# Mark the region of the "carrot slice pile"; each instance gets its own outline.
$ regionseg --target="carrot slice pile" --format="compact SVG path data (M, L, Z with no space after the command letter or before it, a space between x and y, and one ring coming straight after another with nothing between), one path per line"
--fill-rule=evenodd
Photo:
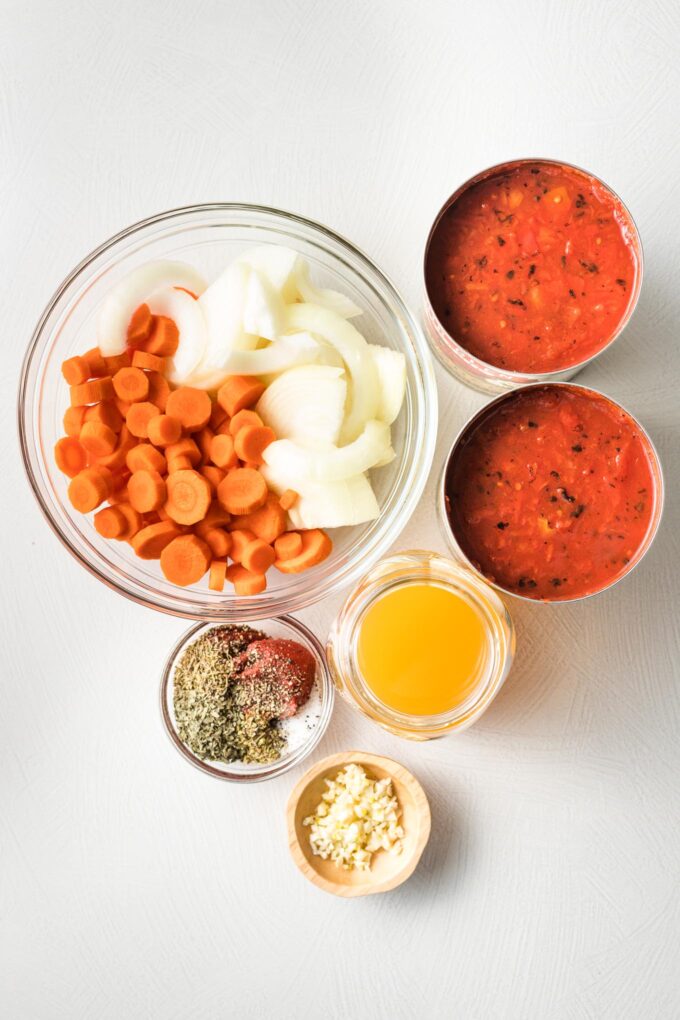
M165 374L178 345L179 332L172 320L152 315L146 303L137 309L128 325L128 347L122 354L104 358L97 346L62 363L62 375L69 388L70 405L63 415L64 436L54 446L55 463L69 480L68 497L75 511L92 514L95 530L104 539L128 543L140 559L159 560L162 572L171 583L184 586L196 583L209 571L208 587L220 593L228 582L240 597L264 592L272 565L284 573L297 574L323 561L330 554L332 543L322 530L299 531L288 530L287 512L299 498L292 489L278 495L270 491L260 469L266 447L277 438L252 407L265 388L257 378L229 376L214 397L191 386L172 387Z

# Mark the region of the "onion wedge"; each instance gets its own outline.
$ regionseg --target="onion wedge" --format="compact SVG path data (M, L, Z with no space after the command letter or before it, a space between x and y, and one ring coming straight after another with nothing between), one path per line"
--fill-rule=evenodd
M146 300L152 315L165 316L173 320L179 332L179 342L177 351L170 362L168 376L172 383L183 383L198 366L205 352L207 333L205 319L199 302L190 296L186 291L173 288L165 288L154 293Z
M287 439L278 439L265 448L263 455L264 462L273 469L277 475L290 477L293 489L296 481L325 482L339 481L365 472L377 463L386 464L394 457L390 442L390 427L383 422L368 421L363 432L354 442L342 447L311 448Z
M298 333L283 337L266 347L250 351L234 351L228 356L224 374L253 375L268 375L279 373L298 365L309 365L315 361L320 346L308 333Z
M337 349L346 365L351 378L352 388L341 436L342 442L351 442L359 436L367 422L377 416L380 393L378 374L367 343L362 335L351 324L334 312L308 303L287 306L285 316L286 332L306 331L318 336Z
M309 266L304 260L300 259L297 264L296 281L299 295L303 302L319 306L334 312L346 320L362 314L362 309L343 293L327 288L318 288L312 284L309 278Z
M378 518L380 511L373 489L365 474L359 474L350 478L333 482L309 482L297 483L298 498L294 506L288 511L290 520L294 528L334 528L358 525ZM292 485L289 479L280 475L265 465L261 470L270 489L280 495Z
M152 293L162 288L184 287L200 295L205 289L206 283L193 267L186 263L164 260L159 260L143 264L129 273L113 287L102 303L97 322L97 340L102 356L109 357L123 353L127 345L127 330L131 317L138 306L146 301Z
M246 334L243 327L243 317L250 271L247 266L234 262L204 291L199 300L207 324L207 342L206 349L197 374L207 374L223 369L229 354L235 349L254 349L257 345L258 337Z
M406 362L405 357L402 353L380 345L368 345L378 374L380 394L377 418L389 424L393 423L399 414L404 399L406 384Z
M347 389L344 369L326 365L305 365L284 371L265 390L256 407L265 424L270 426L279 438L298 440L303 443L311 440L326 447L337 443L344 418ZM306 334L293 334L283 340Z

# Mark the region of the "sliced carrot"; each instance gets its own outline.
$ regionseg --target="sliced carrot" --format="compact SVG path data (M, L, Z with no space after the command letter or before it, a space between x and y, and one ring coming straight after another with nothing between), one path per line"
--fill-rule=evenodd
M166 406L167 413L180 421L184 429L189 432L195 432L200 430L206 425L210 418L212 405L208 392L192 387L182 386L170 393Z
M210 445L211 441L214 437L214 432L207 424L204 428L194 434L195 441L200 451L203 462L208 462L210 459Z
M109 487L105 474L94 468L85 468L72 479L68 489L68 495L71 503L75 509L82 513L88 513L98 507L107 498Z
M210 505L211 499L211 489L209 481L194 470L180 470L169 475L167 479L167 501L164 508L167 514L177 523L189 525L194 524L203 519Z
M109 539L117 539L121 538L128 528L128 523L125 515L118 506L109 506L98 511L93 518L95 528L102 537Z
M226 560L220 560L214 559L210 565L210 569L208 586L210 590L221 592L224 588L226 574L227 564Z
M190 458L185 455L178 455L176 456L167 458L167 467L168 473L175 473L178 471L189 470L193 469L193 464Z
M260 593L266 589L267 584L265 575L260 574L255 574L249 571L244 567L238 564L232 564L227 569L226 574L227 578L234 586L236 594L244 596L254 595Z
M86 468L87 464L87 455L85 450L77 438L73 437L64 437L57 441L54 450L55 460L58 468L70 478L74 478L78 473Z
M280 572L289 574L302 572L322 562L330 553L332 549L332 542L326 533L318 528L300 532L302 543L302 551L295 557L283 560L276 560L275 565Z
M113 453L117 445L117 437L115 432L107 426L97 421L84 422L78 439L86 451L96 457L104 457Z
M61 368L62 374L67 383L72 386L79 385L86 382L90 377L90 368L86 358L79 356L75 356L63 361Z
M76 406L94 404L104 400L111 400L114 396L114 391L111 377L107 375L103 377L95 379L76 385L70 386L70 402L72 406Z
M246 569L255 574L265 574L268 569L272 566L276 558L275 552L271 545L264 542L257 538L247 545L243 552L241 562Z
M230 532L231 538L230 558L236 563L241 563L242 557L245 550L256 538L254 533L246 529L237 529Z
M137 442L136 438L131 435L126 425L123 425L117 439L117 443L114 451L109 456L98 457L98 464L111 470L117 470L126 466L126 459L131 448L135 446Z
M159 414L148 422L148 438L155 446L166 447L176 443L180 440L182 429L181 423L177 419L165 414Z
M182 534L180 530L172 521L160 521L160 522L143 527L133 535L131 544L137 556L145 560L158 559L167 545Z
M209 427L215 431L226 423L229 424L229 418L226 411L221 406L219 403L215 402L212 406L211 415L209 422Z
M263 463L262 453L277 437L271 428L265 426L247 425L240 428L234 438L234 448L239 459L250 464L259 465Z
M244 409L239 411L230 419L229 430L231 435L235 437L238 432L247 425L258 426L263 426L264 423L258 413L249 409Z
M89 406L85 410L83 421L88 422L95 421L105 425L111 429L116 433L120 432L123 422L123 418L116 405L113 401L104 401L97 404Z
M105 360L101 354L99 347L94 347L82 355L88 364L89 370L89 378L99 377L107 374Z
M104 358L107 375L108 374L112 376L112 377L121 369L130 367L131 361L130 355L128 351L125 351L118 355L110 356Z
M67 409L63 418L63 425L66 435L70 437L77 437L82 426L87 408L84 406L72 406Z
M147 339L152 329L153 319L148 305L144 303L137 308L133 314L130 320L127 331L127 340L129 345L133 347L138 347Z
M197 582L206 572L210 564L211 556L209 547L197 535L189 534L174 538L163 550L160 557L161 569L168 580L180 586L186 586Z
M172 320L166 317L157 316L154 322L149 336L140 346L148 353L161 357L172 357L176 352L179 341L178 329Z
M267 501L267 485L262 475L256 470L245 468L238 468L231 471L219 485L217 494L219 502L229 513L239 515L250 513L262 507Z
M276 539L285 532L287 523L286 514L281 507L274 493L267 493L265 506L253 512L240 517L239 525L250 530L259 538L269 544L273 544Z
M162 475L166 472L167 468L166 460L161 452L149 443L139 443L130 450L126 457L126 463L127 467L132 473L144 470L157 472Z
M131 406L132 406L129 402L121 400L120 398L114 397L113 403L119 412L124 421L125 420L128 412Z
M204 465L199 469L201 474L208 479L213 495L216 494L218 486L225 476L225 472L219 468L213 465Z
M227 416L224 422L215 429L214 430L216 435L230 435L230 420Z
M170 393L170 388L169 384L165 378L160 372L148 372L149 389L148 400L156 405L163 414L165 411L168 397Z
M231 521L231 515L226 512L216 500L213 500L203 520L202 525L210 525L218 527L222 527L228 525Z
M265 388L255 377L235 376L228 377L218 391L217 398L219 403L232 418L240 411L253 405L263 393Z
M234 441L231 435L227 434L221 434L213 437L210 444L210 458L215 465L220 468L226 469L237 466L238 460L234 448Z
M156 405L148 401L143 401L131 404L130 408L126 416L126 424L131 434L137 437L146 439L148 436L148 425L151 419L157 416L158 410Z
M163 374L166 368L166 359L145 351L135 350L132 356L132 367L147 370L156 371Z
M133 473L128 482L128 494L130 503L139 513L147 513L155 510L165 502L166 496L166 483L157 471L141 470Z
M126 367L118 370L113 377L113 385L117 396L121 399L131 403L144 401L148 395L149 389L148 378L140 368Z
M199 464L201 457L200 451L195 441L190 438L185 438L174 444L169 445L166 449L165 453L168 458L179 456L187 456L193 465Z
M107 498L108 505L117 505L127 501L127 483L129 479L129 473L126 471L118 471L113 474L112 486Z
M122 502L117 504L117 508L125 517L127 524L125 532L120 536L120 540L124 540L131 541L143 526L143 517L127 502Z
M279 504L284 511L287 511L291 509L299 499L299 495L296 491L289 489L284 491L279 500Z
M275 540L274 545L277 560L288 560L298 556L302 551L302 539L299 533L294 531L290 531L283 534Z
M204 540L209 547L213 556L217 558L226 558L231 549L232 543L232 539L230 534L222 529L213 527L200 522L195 529L196 533Z

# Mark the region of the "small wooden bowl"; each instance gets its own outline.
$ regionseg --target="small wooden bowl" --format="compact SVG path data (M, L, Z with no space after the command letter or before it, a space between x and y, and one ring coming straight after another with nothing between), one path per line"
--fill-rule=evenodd
M296 865L307 879L325 891L341 897L354 897L391 891L410 877L416 867L429 838L431 823L430 809L425 793L416 778L402 766L390 759L364 752L352 751L326 757L308 770L291 792L287 806L287 820L290 852ZM401 808L401 823L405 833L401 853L395 855L382 851L374 853L369 871L352 870L347 872L333 862L314 855L311 848L308 827L303 826L303 819L313 813L326 789L324 780L334 778L347 764L360 764L372 778L381 779L389 777Z

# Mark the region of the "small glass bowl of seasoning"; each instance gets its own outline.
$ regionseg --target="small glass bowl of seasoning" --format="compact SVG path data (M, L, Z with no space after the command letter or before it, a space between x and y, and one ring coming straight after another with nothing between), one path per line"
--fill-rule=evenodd
M253 624L198 624L185 633L170 652L161 678L160 703L163 722L173 745L192 766L216 778L241 783L261 781L283 774L306 759L323 737L333 710L334 690L321 644L310 630L290 616L259 620Z
M470 387L492 394L537 381L563 381L569 379L612 344L630 320L638 300L643 274L642 244L632 216L615 192L594 175L570 164L546 159L517 159L485 169L461 185L441 207L426 243L424 262L424 322L430 346L444 367Z
M417 550L398 553L381 560L353 590L331 628L326 656L333 679L341 694L365 715L396 735L416 740L431 739L469 726L485 711L508 675L514 657L515 637L512 621L503 601L488 584L468 568L434 552Z

